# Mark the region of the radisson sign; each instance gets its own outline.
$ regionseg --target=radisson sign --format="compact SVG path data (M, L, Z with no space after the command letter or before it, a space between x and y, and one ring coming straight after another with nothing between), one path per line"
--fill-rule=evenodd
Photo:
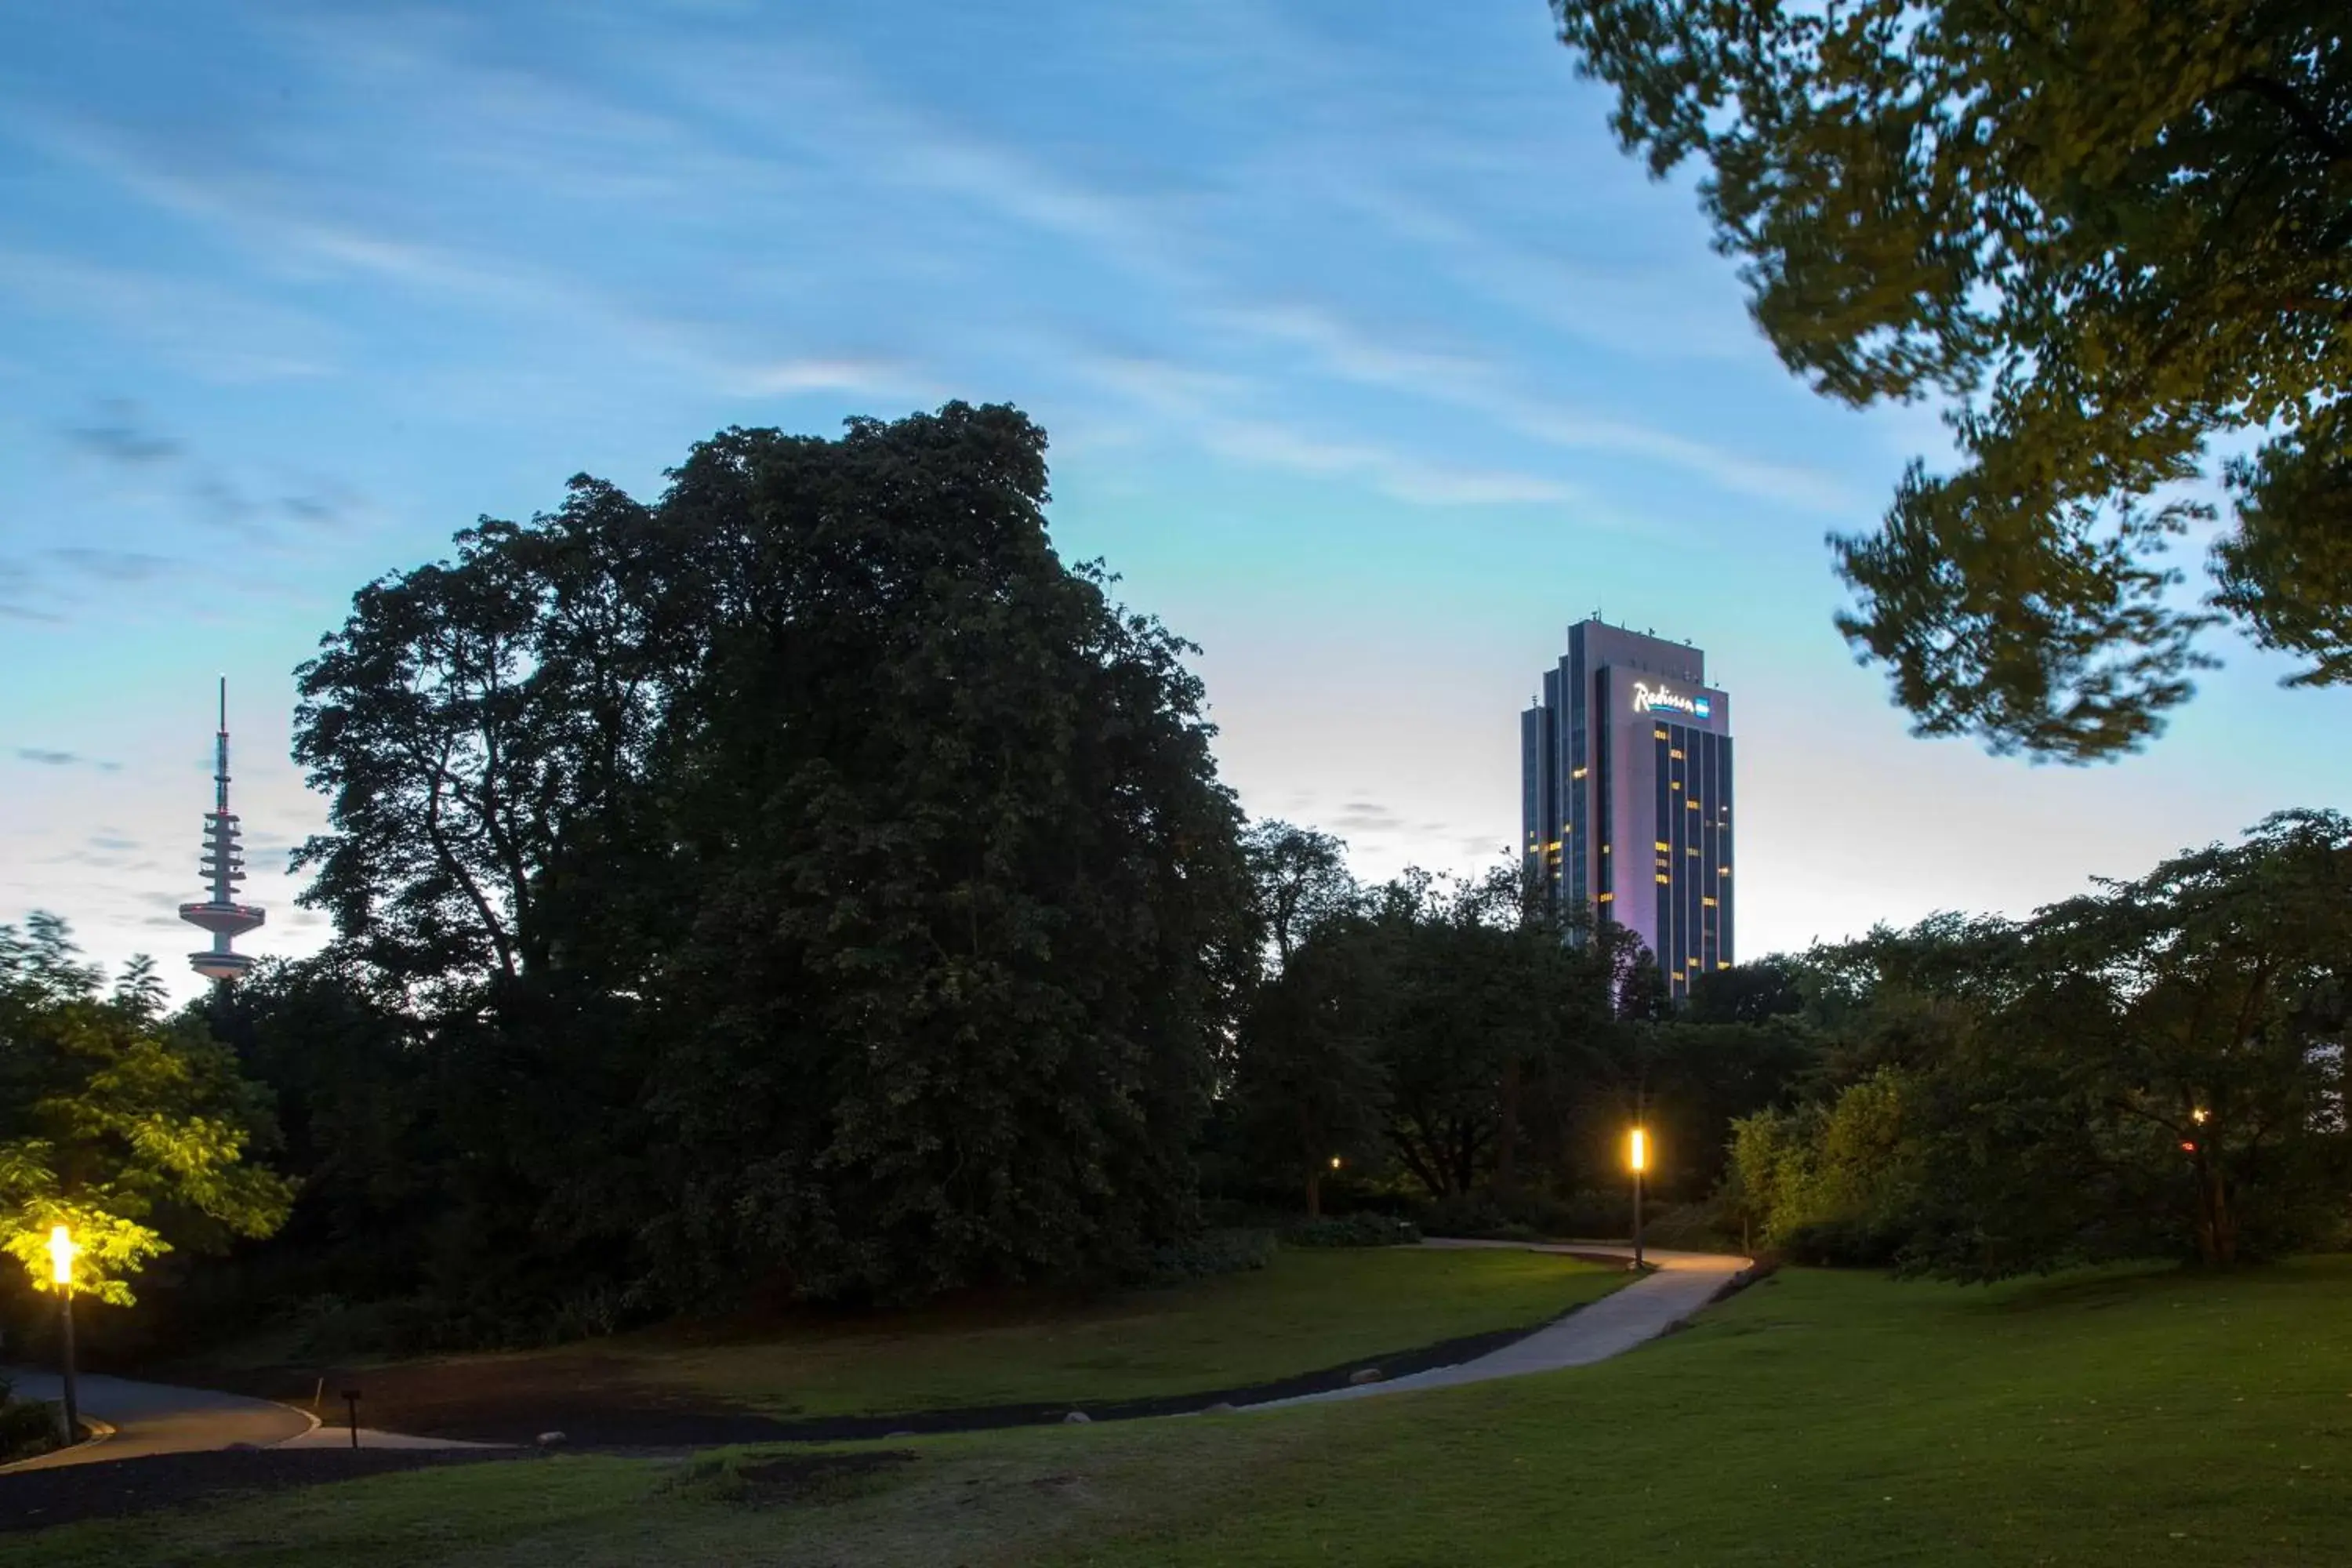
M1654 686L1636 681L1633 687L1633 708L1637 712L1648 713L1673 712L1684 713L1703 721L1710 718L1710 701L1706 697L1684 695L1663 686Z

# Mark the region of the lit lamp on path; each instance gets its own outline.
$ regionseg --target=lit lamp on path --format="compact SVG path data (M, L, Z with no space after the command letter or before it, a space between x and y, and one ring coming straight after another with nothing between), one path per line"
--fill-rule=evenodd
M75 1341L71 1304L73 1260L80 1249L73 1241L66 1225L53 1226L47 1246L52 1263L52 1278L60 1298L62 1330L62 1401L66 1441L69 1446L79 1439L75 1366Z
M1643 1179L1647 1163L1647 1142L1645 1131L1636 1126L1631 1131L1629 1139L1629 1164L1633 1178L1633 1268L1643 1267Z

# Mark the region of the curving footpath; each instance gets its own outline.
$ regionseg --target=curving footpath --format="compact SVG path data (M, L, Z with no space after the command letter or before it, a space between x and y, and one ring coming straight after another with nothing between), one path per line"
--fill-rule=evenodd
M232 1394L161 1385L100 1374L84 1374L77 1379L80 1413L114 1426L112 1435L11 1465L9 1470L27 1470L162 1454L225 1448L240 1444L268 1447L305 1435L315 1424L309 1415L287 1406ZM23 1369L9 1373L18 1397L54 1401L61 1396L57 1374Z
M1251 1412L1463 1384L1584 1365L1619 1354L1663 1333L1706 1305L1751 1261L1741 1257L1645 1249L1645 1259L1655 1265L1655 1272L1502 1348L1463 1363L1336 1390L1242 1406ZM1438 1248L1498 1247L1632 1261L1632 1248L1611 1246L1430 1239L1422 1245Z
M1706 1305L1750 1262L1745 1258L1650 1249L1645 1256L1656 1271L1501 1348L1467 1361L1379 1382L1242 1405L1248 1412L1451 1386L1583 1365L1617 1355L1657 1336ZM341 1448L352 1444L348 1426L321 1423L296 1407L255 1398L100 1375L84 1375L78 1385L82 1412L115 1426L109 1436L4 1468L16 1471L235 1447ZM1503 1248L1631 1260L1631 1248L1601 1245L1429 1239L1421 1244L1431 1248ZM496 1448L505 1445L414 1436L362 1427L359 1446L367 1448ZM11 1373L24 1397L54 1400L59 1395L56 1375L27 1369Z
M2 1468L9 1473L168 1454L210 1451L243 1447L299 1449L352 1446L348 1426L323 1424L296 1407L236 1394L154 1384L100 1374L83 1374L77 1380L79 1412L113 1426L110 1435ZM359 1446L366 1448L486 1447L489 1445L404 1436L362 1427ZM20 1397L54 1401L60 1397L59 1380L54 1373L13 1368L7 1373Z

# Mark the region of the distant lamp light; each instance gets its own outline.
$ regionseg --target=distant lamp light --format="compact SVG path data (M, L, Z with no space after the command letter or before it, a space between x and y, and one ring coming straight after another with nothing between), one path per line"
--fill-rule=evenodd
M1341 1168L1343 1163L1342 1158L1335 1155L1331 1157L1329 1163L1330 1168L1336 1171Z
M2209 1118L2209 1111L2202 1107L2192 1110L2190 1114L2192 1121L2200 1124L2204 1123Z
M63 1224L52 1226L47 1247L52 1263L52 1282L61 1289L69 1287L72 1281L73 1260L81 1249L71 1238L68 1227Z
M2183 1152L2195 1152L2198 1146L2193 1141L2184 1141L2180 1143L2180 1147Z

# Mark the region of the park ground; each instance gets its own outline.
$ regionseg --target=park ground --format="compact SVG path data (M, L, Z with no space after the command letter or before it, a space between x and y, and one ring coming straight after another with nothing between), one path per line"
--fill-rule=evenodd
M1784 1270L1739 1293L1680 1331L1611 1363L1475 1387L1268 1413L1024 1429L820 1450L769 1446L678 1458L574 1454L442 1468L275 1494L172 1516L77 1525L9 1538L16 1552L47 1564L515 1563L584 1568L655 1560L720 1563L1367 1564L2073 1563L2323 1564L2352 1561L2352 1258L2330 1258L2212 1276L2140 1268L1972 1289L1894 1281L1868 1274Z
M1052 1293L994 1294L874 1317L803 1314L674 1327L538 1352L316 1367L305 1363L182 1367L173 1381L227 1387L309 1407L324 1387L324 1418L340 1418L335 1393L356 1385L369 1424L408 1433L521 1441L549 1428L612 1440L716 1440L772 1423L1040 1405L1114 1405L1284 1384L1305 1374L1427 1363L1405 1352L1524 1331L1616 1289L1629 1279L1621 1267L1528 1251L1283 1248L1265 1268L1159 1289L1093 1297ZM275 1346L248 1347L267 1363Z

